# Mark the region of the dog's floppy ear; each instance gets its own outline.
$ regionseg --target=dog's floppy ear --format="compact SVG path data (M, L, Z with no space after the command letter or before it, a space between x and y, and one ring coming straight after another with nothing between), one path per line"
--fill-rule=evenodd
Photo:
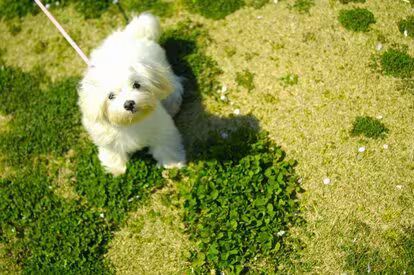
M102 120L104 117L104 106L106 98L101 94L99 90L94 83L93 79L87 75L81 82L79 86L78 91L79 97L78 104L80 108L84 119L96 122Z
M159 64L148 62L141 62L134 65L133 68L139 77L143 79L145 88L149 91L155 94L156 97L160 100L164 99L170 95L173 91L174 87L173 83L174 79L174 75L170 67Z

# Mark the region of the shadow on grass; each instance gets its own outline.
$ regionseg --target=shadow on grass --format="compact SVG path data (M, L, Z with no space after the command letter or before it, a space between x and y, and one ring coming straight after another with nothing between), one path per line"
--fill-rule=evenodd
M221 73L216 62L209 57L204 55L200 50L196 40L205 34L193 29L193 33L188 34L183 28L178 32L172 32L172 38L168 32L161 43L166 50L168 59L175 73L179 76L184 77L184 81L185 93L183 99L183 104L180 112L175 119L178 127L183 136L189 162L193 162L201 159L210 159L219 157L206 154L207 144L213 144L218 140L226 139L230 134L230 132L244 128L249 131L253 139L254 133L260 132L259 120L251 115L245 115L225 117L217 116L206 111L203 102L203 98L214 95L220 87L215 78ZM233 152L237 151L240 157L246 154L245 148L249 141L245 139L244 144L228 144ZM231 155L224 152L220 156L220 160L224 160ZM193 26L188 22L192 28L199 28L199 26Z
M207 112L203 104L204 98L217 99L220 86L216 79L222 73L216 62L204 54L206 45L211 41L201 26L189 21L185 21L178 24L175 29L167 31L161 41L175 73L185 78L185 94L182 109L176 118L177 125L184 138L189 167L175 174L179 195L183 200L184 221L190 238L198 245L190 258L194 271L204 273L212 270L238 273L247 271L258 272L273 272L280 263L277 259L282 255L290 252L291 247L286 246L284 242L289 227L302 221L299 215L299 202L296 195L301 191L294 169L295 161L286 159L285 153L269 139L268 134L260 129L259 121L252 115L221 117ZM257 258L270 260L271 264L263 269L254 265ZM288 257L284 257L284 261L288 265Z

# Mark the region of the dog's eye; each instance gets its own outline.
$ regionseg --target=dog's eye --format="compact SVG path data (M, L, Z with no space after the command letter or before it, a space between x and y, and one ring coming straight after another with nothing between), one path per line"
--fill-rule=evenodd
M135 89L139 89L141 86L136 80L133 84L133 88Z
M109 99L111 100L115 98L115 95L112 91L108 96Z

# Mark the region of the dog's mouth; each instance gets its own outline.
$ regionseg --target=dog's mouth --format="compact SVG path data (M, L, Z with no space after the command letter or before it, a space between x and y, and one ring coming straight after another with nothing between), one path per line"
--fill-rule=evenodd
M131 108L133 109L126 111L132 114L136 113L138 110L135 106L134 108Z
M116 112L112 113L109 113L108 120L111 124L116 125L120 125L127 126L136 123L140 121L149 115L153 110L154 109L149 107L151 106L138 106L140 107L136 107L129 109L131 110L126 110L125 109L123 113Z

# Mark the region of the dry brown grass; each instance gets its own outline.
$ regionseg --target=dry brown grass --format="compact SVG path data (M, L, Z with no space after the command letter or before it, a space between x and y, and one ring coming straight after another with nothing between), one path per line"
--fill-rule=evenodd
M396 21L408 15L410 10L406 5L392 1L369 1L365 6L375 14L378 22L368 34L358 34L347 31L338 24L337 17L341 5L333 3L329 5L318 0L310 16L295 14L283 5L269 5L258 11L246 9L229 16L224 27L222 22L213 23L210 33L216 42L208 49L225 72L221 81L229 87L229 99L245 113L250 113L259 118L263 128L269 131L277 143L286 149L288 155L298 160L298 172L302 175L304 187L307 191L303 197L304 211L307 226L298 231L297 236L303 239L306 246L302 259L314 272L333 273L343 272L347 255L342 248L343 244L352 241L355 224L362 222L371 229L363 236L363 242L372 250L378 250L383 258L394 258L396 253L391 247L394 240L383 238L391 231L400 234L405 227L413 226L413 195L414 127L413 98L396 90L396 80L372 72L368 66L371 55L376 52L375 48L380 34L387 38L384 48L390 47L392 43L412 43L398 33ZM383 140L370 140L350 137L349 132L357 115L383 116L382 120L390 129L390 134ZM249 93L238 89L234 80L236 72L246 69L255 74L256 89ZM277 79L289 73L299 74L299 83L294 86L284 87ZM230 57L222 49L226 46L235 50L236 54ZM331 179L331 185L325 185L321 182L326 176ZM251 60L241 57L248 53L255 53ZM368 149L362 154L357 152L361 145ZM233 110L230 105L222 114L229 114ZM383 149L383 144L389 144L389 150ZM413 53L414 48L410 47L408 52Z
M113 264L118 274L179 274L184 272L188 267L188 263L186 260L187 254L191 246L189 241L183 231L183 227L179 210L173 206L171 204L169 195L174 191L172 187L167 187L153 195L148 204L142 207L138 210L130 214L127 223L116 233L107 256Z

